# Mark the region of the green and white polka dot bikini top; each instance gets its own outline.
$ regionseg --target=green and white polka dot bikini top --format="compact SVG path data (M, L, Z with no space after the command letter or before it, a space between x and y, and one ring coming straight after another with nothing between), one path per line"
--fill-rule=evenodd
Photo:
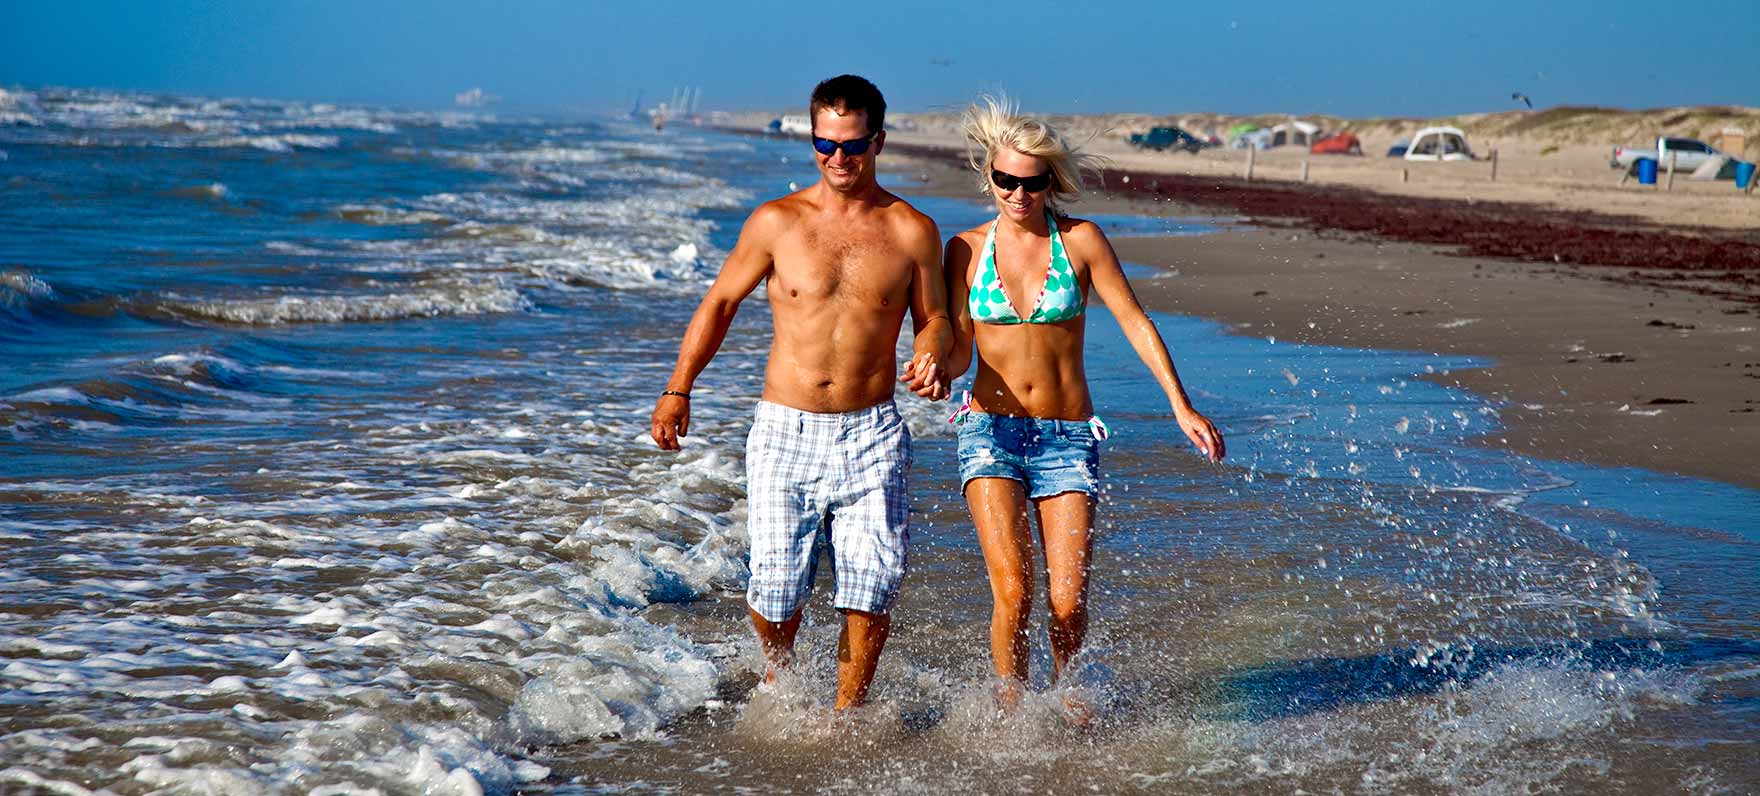
M968 294L969 310L974 322L1010 325L1024 323L1038 324L1057 323L1080 317L1085 310L1085 299L1072 266L1068 258L1054 217L1047 213L1050 232L1050 259L1045 280L1030 316L1023 321L1007 298L995 265L995 244L996 222L992 223L985 240L978 274Z

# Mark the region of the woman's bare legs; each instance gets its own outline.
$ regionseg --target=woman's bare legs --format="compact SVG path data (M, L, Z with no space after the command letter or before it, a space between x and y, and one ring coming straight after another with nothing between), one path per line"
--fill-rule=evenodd
M1027 510L1028 503L1022 483L1007 478L976 478L967 483L965 493L986 563L993 600L990 640L995 673L1007 683L1017 686L1024 684L1028 674L1028 627L1031 610L1034 575L1033 546Z
M1083 644L1088 626L1087 591L1089 581L1094 507L1094 497L1082 492L1066 492L1034 501L1043 543L1048 578L1049 634L1056 674L1059 680Z

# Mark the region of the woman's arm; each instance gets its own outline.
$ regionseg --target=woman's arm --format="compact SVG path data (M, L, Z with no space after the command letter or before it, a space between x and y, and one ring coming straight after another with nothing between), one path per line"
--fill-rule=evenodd
M1115 317L1133 348L1166 394L1178 424L1197 448L1213 461L1220 461L1226 453L1223 436L1213 423L1193 407L1159 332L1140 305L1109 242L1097 226L1089 222L1081 222L1071 229L1065 240L1077 244L1077 250L1089 267L1092 288Z
M947 242L943 261L946 274L947 288L946 294L952 326L953 347L946 363L950 381L959 377L967 371L972 363L974 330L969 308L968 295L970 287L968 275L973 256L973 248L962 235L956 235Z

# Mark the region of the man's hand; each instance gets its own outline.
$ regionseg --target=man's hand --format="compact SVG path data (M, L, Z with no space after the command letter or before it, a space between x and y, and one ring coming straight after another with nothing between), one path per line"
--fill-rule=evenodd
M672 394L663 394L657 401L651 417L651 436L662 450L680 450L679 439L685 436L688 430L690 406L688 397Z
M1219 462L1225 457L1225 444L1221 434L1210 420L1194 410L1188 410L1184 412L1176 412L1176 420L1181 428L1198 449L1202 452L1213 462Z
M950 393L949 380L940 364L932 352L923 352L916 355L906 363L898 379L916 394L933 401L945 399Z

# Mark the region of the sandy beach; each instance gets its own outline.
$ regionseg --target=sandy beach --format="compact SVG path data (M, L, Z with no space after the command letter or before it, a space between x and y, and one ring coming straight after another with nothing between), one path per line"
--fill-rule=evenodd
M1480 441L1543 458L1645 468L1757 487L1760 476L1744 452L1760 449L1760 313L1753 282L1760 273L1746 258L1712 274L1459 255L1457 247L1408 243L1372 233L1328 229L1326 217L1237 216L1212 203L1117 191L1088 196L1072 211L1221 218L1228 231L1195 237L1129 237L1113 241L1122 260L1169 269L1173 276L1138 283L1138 294L1150 310L1190 314L1226 322L1241 334L1298 342L1471 355L1493 363L1485 369L1432 374L1429 379L1498 399L1503 428ZM908 190L960 198L976 194L971 178L945 154L904 146L882 162L907 179ZM1760 246L1741 243L1743 232L1680 235L1645 224L1657 238L1639 241L1658 262L1681 252L1682 240L1711 236L1713 249L1744 258L1760 256ZM1570 213L1580 227L1605 229L1621 222L1611 216ZM1438 214L1475 212L1472 203L1430 199ZM1557 209L1528 207L1525 211L1542 215ZM1264 191L1293 190L1271 182Z
M1426 119L1404 118L1354 119L1320 116L1186 114L1160 115L1118 113L1046 117L1077 145L1110 159L1117 170L1206 178L1241 178L1247 173L1248 152L1224 146L1189 153L1177 150L1147 151L1129 145L1127 136L1161 125L1174 125L1200 135L1212 132L1224 137L1230 127L1245 123L1266 127L1297 118L1319 125L1323 133L1348 132L1359 137L1364 156L1310 155L1305 146L1283 146L1255 153L1253 178L1264 181L1305 182L1318 186L1359 188L1391 196L1435 198L1473 202L1508 202L1611 217L1621 225L1656 225L1679 231L1695 229L1752 234L1760 225L1760 193L1742 194L1730 180L1694 181L1681 169L1670 186L1664 174L1653 187L1626 180L1608 164L1613 146L1655 147L1658 133L1700 139L1752 162L1760 158L1760 109L1730 106L1665 108L1646 111L1561 107L1533 113L1511 111ZM1384 156L1391 146L1421 128L1436 125L1457 126L1467 134L1475 161L1422 164ZM896 148L962 149L956 112L890 113L888 141ZM779 113L719 113L711 120L718 125L757 130ZM1724 139L1724 130L1745 130L1741 141ZM1491 153L1495 150L1498 159L1494 180Z

